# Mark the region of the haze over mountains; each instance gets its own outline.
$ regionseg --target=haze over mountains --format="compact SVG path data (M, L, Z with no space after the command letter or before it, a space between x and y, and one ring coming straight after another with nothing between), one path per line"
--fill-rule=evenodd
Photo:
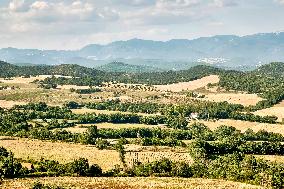
M231 35L222 35L210 37L204 37L192 40L182 39L176 39L164 42L147 40L135 39L124 41L119 41L104 45L93 44L86 46L81 49L72 51L56 50L23 49L9 48L0 49L0 58L1 60L16 64L22 63L27 64L45 64L49 65L68 64L76 64L89 67L99 67L105 64L116 61L123 62L128 64L154 67L160 70L178 70L185 69L200 64L207 64L234 69L252 69L262 64L284 61L284 32L268 33L251 35L242 37Z

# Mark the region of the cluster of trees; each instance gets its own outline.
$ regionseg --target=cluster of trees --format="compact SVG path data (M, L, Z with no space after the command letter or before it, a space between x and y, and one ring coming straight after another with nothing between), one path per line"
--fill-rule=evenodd
M219 155L226 154L232 154L236 152L241 153L247 154L262 155L284 155L284 145L279 142L266 142L244 141L230 137L223 140L218 141L214 142L208 142L203 140L199 140L199 139L195 141L190 144L190 148L193 152L196 149L203 152L208 155L211 154L215 154Z
M166 116L168 121L168 126L175 128L182 128L186 127L185 118L190 117L191 113L197 112L199 116L199 119L231 119L248 121L266 123L274 123L278 120L276 116L263 116L255 115L251 113L242 113L248 110L244 106L236 104L231 104L227 102L209 102L193 101L187 104L179 105L171 105L152 103L123 103L118 100L114 100L110 101L102 102L98 102L83 104L79 104L75 102L68 102L66 107L71 108L77 108L86 107L91 109L106 110L120 111L125 112L142 113L146 113L150 114L159 113Z
M255 115L251 113L242 113L246 111L246 109L244 106L237 104L231 104L227 102L204 102L197 101L193 102L189 103L191 104L180 105L176 105L168 106L163 109L161 113L167 117L190 117L190 114L197 111L199 119L231 119L249 121L255 122L270 123L274 123L278 120L276 116L261 116Z
M98 92L99 92L103 91L99 88L92 88L92 87L88 89L75 89L71 88L70 91L73 92L80 94L90 94Z
M166 118L163 116L158 115L152 116L143 116L135 114L124 114L120 113L108 114L100 114L90 113L88 114L84 114L77 116L78 123L82 124L99 123L103 122L116 123L137 123L151 125L155 125L162 124L166 123Z
M78 158L80 159L75 159L74 161L64 164L60 164L58 161L41 159L40 161L30 160L27 162L32 164L32 168L26 174L26 176L64 176L68 175L75 176L93 176L91 177L98 176L102 176L102 169L96 164L90 165L87 159L83 158Z
M109 100L111 101L101 102L95 102L89 103L82 105L85 106L87 108L101 110L121 111L124 112L143 113L153 114L154 113L158 113L162 111L160 110L166 106L167 105L162 104L152 103L132 103L128 102L124 103L121 103L120 100Z
M241 153L235 153L217 157L213 159L200 158L195 160L193 164L189 164L184 162L174 162L168 159L163 159L159 161L155 161L150 163L142 164L138 165L133 168L132 174L136 176L169 176L191 178L189 177L198 178L223 179L254 184L263 186L268 187L279 188L283 188L284 184L284 178L283 174L284 168L282 164L273 163L266 161L262 159L258 159L253 156L246 156Z
M228 72L221 74L219 85L224 88L228 90L244 91L245 92L258 94L265 99L259 102L256 106L252 106L250 110L256 110L270 107L278 103L284 99L284 94L283 90L284 84L284 76L281 72L283 69L283 63L273 63L263 66L256 70L251 72Z
M15 178L19 176L24 174L24 169L23 171L22 166L20 162L14 158L14 155L10 152L6 151L8 150L0 146L0 178Z
M163 139L156 137L149 137L145 138L140 138L133 141L135 145L136 144L144 146L167 146L172 147L181 146L185 147L186 145L185 143L180 140L177 139L172 137L167 137Z
M1 178L15 178L23 176L64 176L68 175L75 176L102 176L102 169L96 164L90 165L87 159L81 158L75 160L69 163L64 164L60 164L58 161L41 159L40 161L29 160L28 163L31 163L31 167L30 169L23 167L20 161L14 157L13 153L6 151L8 150L0 146L0 174Z

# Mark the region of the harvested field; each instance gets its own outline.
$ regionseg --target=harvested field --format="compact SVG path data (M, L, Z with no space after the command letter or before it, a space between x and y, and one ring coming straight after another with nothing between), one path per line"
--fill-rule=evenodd
M190 189L225 189L229 188L236 189L259 189L264 187L250 185L242 183L221 180L211 179L200 179L192 178L188 179L180 178L175 178L151 177L147 178L143 177L132 177L100 178L76 177L47 177L45 178L29 178L9 180L5 180L2 185L2 188L17 189L26 189L31 188L33 183L36 181L38 181L44 184L55 186L59 186L69 188L74 188L91 189L95 188L114 189L178 189L187 188Z
M99 114L114 114L118 113L125 114L134 114L131 112L125 112L119 111L103 110L99 110L93 109L84 108L80 109L71 109L72 112L76 114L94 113ZM158 115L160 114L154 114L138 113L133 113L135 114L145 116L149 116Z
M211 93L204 96L206 97L201 99L215 102L221 102L226 101L230 103L237 104L241 104L245 106L254 105L256 105L256 103L262 100L264 100L260 97L256 95L258 94L254 94L236 93Z
M279 163L284 163L284 156L272 155L255 155L256 157L266 159L264 160L275 161Z
M112 169L116 165L120 165L119 154L114 150L99 150L91 145L85 145L68 143L60 142L53 142L36 140L1 137L0 140L0 145L14 153L16 158L21 158L25 160L31 159L38 160L42 158L52 160L56 160L62 163L70 162L81 157L83 158L87 158L91 164L97 164L102 167L104 171ZM163 147L158 147L155 149L144 147L141 149L137 149L134 144L132 148L129 144L127 147L127 151L132 151L126 153L126 160L129 166L133 165L133 161L138 157L138 161L145 163L152 161L159 160L163 158L169 158L175 161L184 161L191 162L190 155L179 150L167 150L165 151Z
M0 82L7 83L22 84L30 83L36 80L43 80L49 77L52 77L49 75L41 75L39 76L26 78L22 77L17 77L9 79L8 80L3 78L0 78Z
M183 82L166 85L154 85L158 90L165 91L179 92L183 90L195 90L199 88L205 87L206 86L210 83L218 83L219 81L220 80L218 75L212 75L204 77L203 78L188 82Z
M97 123L99 124L95 124L99 129L102 128L120 129L121 128L151 128L164 127L161 125L154 125L138 124L121 124L105 123Z
M193 163L193 161L189 153L170 152L153 152L149 151L151 152L130 152L126 154L126 161L129 165L133 165L136 162L148 163L151 162L164 159L165 158L175 161L181 161L189 163Z
M0 100L0 107L5 108L11 108L15 105L24 105L27 103L18 101L12 101Z
M84 86L70 85L58 85L57 88L58 89L66 90L75 89L75 90L80 89L87 89L91 88L88 86Z
M117 164L119 164L119 156L117 152L113 150L99 150L94 147L95 146L87 145L74 144L59 142L51 142L36 140L22 139L10 140L6 139L4 140L0 140L0 145L10 150L14 153L16 158L40 160L42 158L60 161L58 162L65 163L70 162L81 157L88 159L90 163L94 164L95 163L101 166L103 170L108 170L112 168Z
M241 131L244 132L249 128L256 132L260 130L265 130L269 132L284 134L284 126L280 124L274 124L262 123L245 121L237 120L223 119L221 119L217 121L196 121L202 123L209 127L210 129L214 130L218 127L222 125L232 126ZM193 123L194 123L194 121L190 122Z
M30 78L20 77L14 77L10 79L8 79L0 78L0 82L7 83L21 84L25 84L30 83L36 80L44 80L44 79L52 77L52 75L38 75L40 76L28 77ZM73 78L70 76L54 75L54 76L58 78L60 77L69 78Z
M276 106L269 108L264 109L256 111L257 112L254 112L255 115L266 116L277 116L278 118L278 120L276 121L282 122L282 121L284 118L284 105L282 108L281 105L276 105Z

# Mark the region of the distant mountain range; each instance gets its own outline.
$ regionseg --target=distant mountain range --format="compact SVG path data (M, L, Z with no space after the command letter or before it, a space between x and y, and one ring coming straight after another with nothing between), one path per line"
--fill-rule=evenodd
M79 50L70 51L58 50L19 49L13 48L6 48L0 49L0 60L10 62L18 65L22 63L26 65L33 64L59 65L60 64L76 64L89 67L98 67L113 62L122 62L127 64L155 68L159 70L176 70L187 69L193 66L201 64L208 64L223 68L238 69L252 69L266 63L279 61L284 61L284 32L276 33L265 33L245 36L241 37L232 35L222 35L210 37L204 37L192 40L182 39L176 39L164 42L160 41L143 40L139 39L133 39L126 41L119 41L104 45L91 44Z

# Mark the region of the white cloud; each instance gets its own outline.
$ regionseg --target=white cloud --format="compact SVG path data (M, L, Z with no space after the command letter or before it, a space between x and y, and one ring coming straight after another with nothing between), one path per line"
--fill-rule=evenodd
M172 38L183 38L195 36L210 35L218 32L222 34L227 31L244 32L252 28L255 20L255 18L245 13L260 0L254 0L249 2L244 0L155 0L5 0L5 4L0 0L0 37L2 46L13 46L13 44L18 44L34 46L41 45L46 48L65 48L76 48L88 43L103 43L115 40L124 40L136 37L137 38L156 39L160 40ZM283 29L284 25L280 23L270 22L268 23L264 21L272 16L266 15L261 26L263 28L263 23L274 24L278 29ZM284 0L274 0L265 3L275 9L275 3L284 4ZM254 12L254 15L264 16L259 12ZM228 7L235 10L227 11ZM243 25L247 22L253 24ZM45 43L37 43L41 40ZM277 13L282 16L284 13ZM264 4L260 2L260 7ZM246 10L241 10L244 6Z
M227 7L236 6L237 5L237 1L235 0L214 0L214 2L215 6L222 7Z
M282 5L284 5L284 0L273 0L276 2Z
M33 3L30 7L33 9L43 10L49 8L49 4L47 2L43 1L37 1Z
M23 11L25 8L25 0L13 0L9 3L9 7L8 7L10 11Z

